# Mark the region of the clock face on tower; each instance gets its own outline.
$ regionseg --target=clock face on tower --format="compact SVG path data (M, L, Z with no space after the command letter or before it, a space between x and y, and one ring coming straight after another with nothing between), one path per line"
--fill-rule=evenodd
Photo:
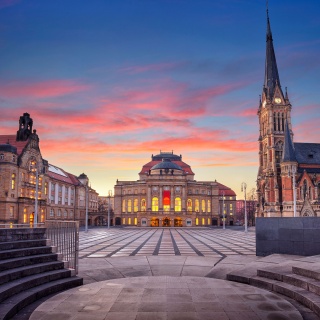
M280 104L282 102L281 98L278 97L274 99L275 103Z

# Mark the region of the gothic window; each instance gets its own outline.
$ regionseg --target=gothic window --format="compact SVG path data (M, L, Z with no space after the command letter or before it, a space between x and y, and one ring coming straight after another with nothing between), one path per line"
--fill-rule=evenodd
M282 112L282 119L281 117L282 125L282 131L284 131L284 115Z
M282 159L283 149L283 143L282 141L278 141L275 146L275 152L276 164L279 165Z
M273 117L274 131L276 131L276 112L275 114L274 112Z
M138 199L134 199L134 212L138 212Z
M199 210L199 200L197 199L195 199L195 212L197 212L198 214Z
M203 213L206 212L205 200L202 200L201 203L201 210Z
M278 113L278 131L282 130L280 128L280 113Z
M303 200L305 200L307 193L307 182L308 181L304 180L303 185Z
M193 200L189 199L187 201L187 210L188 212L192 212L192 201Z
M152 210L153 212L157 212L159 209L159 201L157 197L153 197L152 200Z
M132 209L132 201L130 198L128 201L127 212L130 213L131 213Z
M14 190L15 189L16 177L15 173L12 174L11 185L11 189Z
M207 212L210 213L211 211L211 200L208 200L207 203Z
M141 211L144 211L145 213L146 209L146 201L147 200L143 199L141 201Z
M175 200L175 212L181 212L181 199L180 197L176 197Z

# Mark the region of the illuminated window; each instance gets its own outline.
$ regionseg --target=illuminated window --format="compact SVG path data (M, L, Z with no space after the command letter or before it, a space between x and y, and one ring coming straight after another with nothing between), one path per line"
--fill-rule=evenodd
M131 218L128 218L128 224L131 225Z
M122 212L125 213L126 211L126 201L124 198L122 201Z
M147 200L143 199L141 201L141 211L144 211L145 213L146 209L146 201Z
M128 201L128 208L127 212L130 213L131 213L132 209L132 201L130 198Z
M192 201L193 200L189 199L187 201L187 210L188 212L192 212Z
M45 209L41 209L41 221L39 221L43 223L45 219L44 210Z
M196 226L200 225L199 224L199 219L197 217L195 221L196 222Z
M10 218L13 218L14 216L14 207L12 206L10 206Z
M49 194L48 193L48 184L49 183L45 182L45 188L44 192L45 190L45 195Z
M122 220L122 223L124 226L126 221L124 217Z
M137 218L135 216L134 221L134 225L137 225Z
M181 212L181 199L182 198L179 197L175 198L175 212Z
M165 190L163 192L163 210L167 212L170 211L170 207L171 203L170 199L171 195L171 192L165 188Z
M134 212L138 212L138 199L134 199Z
M211 211L211 200L208 200L207 203L207 212L210 213Z
M27 219L28 221L27 216L27 215L28 214L24 213L23 218L23 222L26 223L27 223Z
M153 197L152 200L152 211L155 212L159 210L159 202L157 197Z
M234 210L233 209L233 204L230 204L230 211Z
M205 225L205 218L202 218L202 225Z
M202 200L201 203L202 212L206 212L205 201L206 200Z
M197 199L195 199L195 212L199 212L199 200Z
M16 176L14 172L12 175L11 186L12 190L16 189L15 188L15 182Z
M210 225L210 218L208 218L208 219L207 222L208 220L207 224Z

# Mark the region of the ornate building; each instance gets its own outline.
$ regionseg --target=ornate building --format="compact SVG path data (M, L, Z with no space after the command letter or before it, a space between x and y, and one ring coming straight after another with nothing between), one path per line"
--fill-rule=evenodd
M199 226L218 225L222 224L223 214L223 204L226 218L226 225L233 225L233 212L235 212L236 194L229 188L215 181L198 181L194 180L194 174L190 166L182 161L182 157L172 153L160 152L160 154L151 157L151 161L144 165L139 174L139 180L135 181L117 181L115 186L114 203L114 210L115 224L160 227L166 227Z
M33 122L28 113L24 113L20 118L19 123L19 129L16 135L0 135L0 223L25 224L33 223L37 205L38 211L38 222L43 222L46 220L74 220L79 221L81 226L85 224L85 202L86 186L84 183L87 177L83 174L78 177L48 163L48 161L42 158L39 145L39 138L35 130L32 131ZM90 213L96 213L98 210L98 194L92 188L88 186L88 208ZM38 193L38 202L34 201ZM94 224L94 221L89 221L89 224Z
M293 143L293 133L291 121L291 112L292 106L289 100L287 89L283 92L278 71L271 30L268 12L267 13L266 53L265 70L265 80L259 107L258 112L260 132L259 139L259 167L257 179L257 195L258 199L257 216L271 217L290 216L320 216L320 143Z

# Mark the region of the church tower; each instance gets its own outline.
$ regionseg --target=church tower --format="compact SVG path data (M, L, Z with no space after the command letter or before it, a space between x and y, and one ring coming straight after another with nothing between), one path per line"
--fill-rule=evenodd
M291 126L291 106L286 89L285 94L282 89L276 59L268 11L267 9L266 53L265 64L265 75L263 88L258 110L259 126L259 167L257 179L257 195L258 199L257 216L274 217L282 216L282 194L281 171L280 162L282 161L285 136L285 123L287 122L291 137L293 136Z
M33 120L30 118L30 114L28 113L24 113L23 116L20 116L19 123L19 130L17 131L16 140L17 141L27 141L32 133Z

